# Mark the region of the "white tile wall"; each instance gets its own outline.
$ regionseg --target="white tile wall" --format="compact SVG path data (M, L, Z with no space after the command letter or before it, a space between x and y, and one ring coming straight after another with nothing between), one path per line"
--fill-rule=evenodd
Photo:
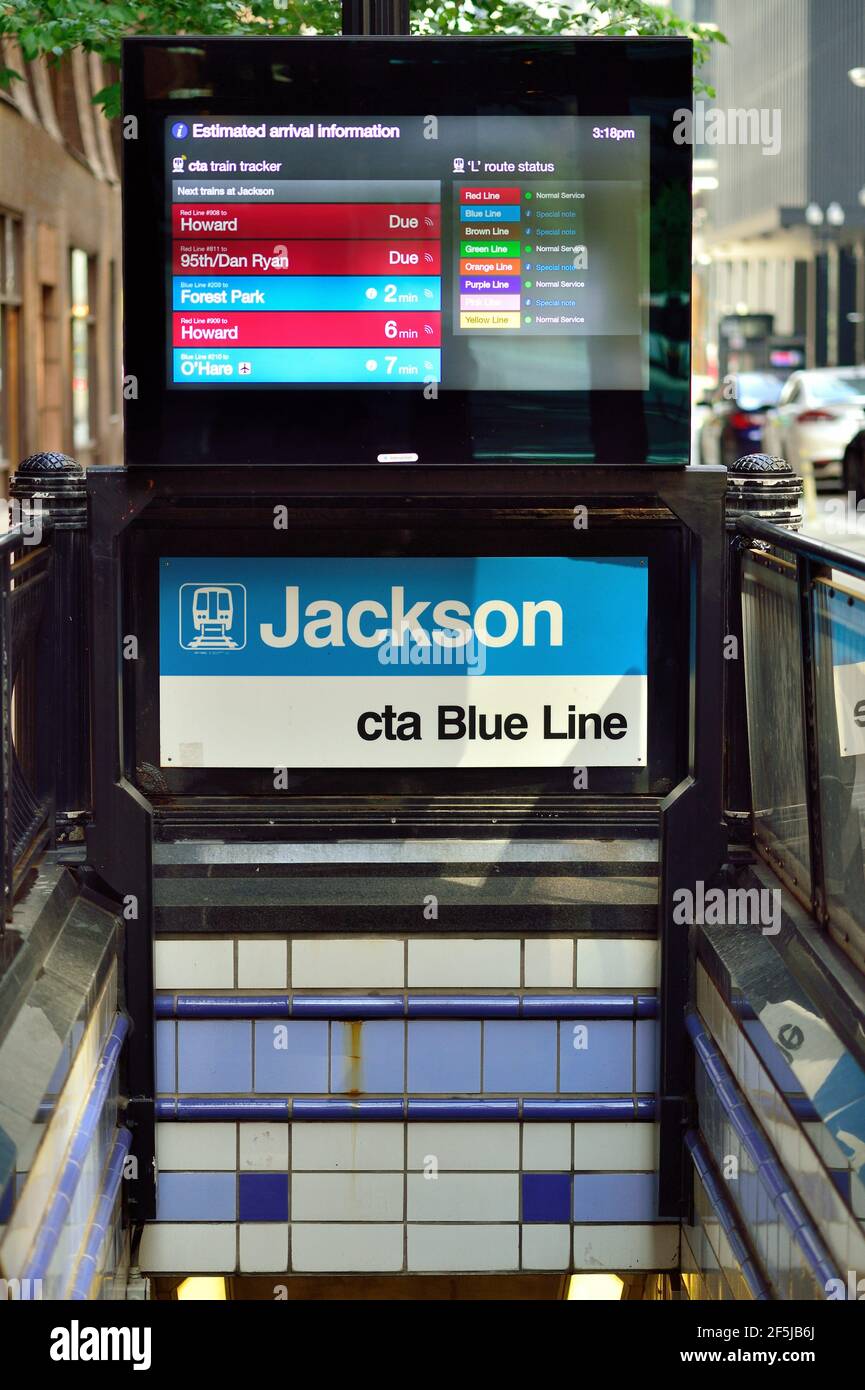
M182 1122L159 1122L156 1127L156 1152L158 1170L165 1171L233 1171L237 1165L237 1126L231 1123L209 1122L196 1123Z
M408 942L408 987L451 988L495 988L511 986L518 987L520 983L520 940L448 938L434 940L414 939Z
M273 938L262 940L251 940L242 937L238 942L237 985L240 989L260 988L273 990L285 988L287 981L287 943L285 939Z
M571 1171L571 1125L555 1123L532 1123L523 1125L523 1153L522 1168L527 1171Z
M677 1225L578 1225L574 1227L573 1246L573 1266L575 1270L589 1272L601 1270L660 1270L676 1268L678 1261L679 1230Z
M335 1222L330 1224L294 1224L292 1228L292 1269L296 1272L393 1272L403 1270L404 1228L402 1224L343 1225Z
M404 942L393 938L330 938L294 940L291 944L292 984L294 988L401 988L404 984Z
M574 1124L574 1153L573 1162L575 1171L650 1171L657 1168L657 1126L643 1122L627 1123L594 1123Z
M237 1228L234 1223L198 1223L153 1223L145 1226L140 1246L139 1263L142 1272L148 1274L230 1273L236 1268Z
M361 1222L401 1221L403 1217L403 1175L394 1173L301 1173L292 1175L290 1208L294 1222L313 1221Z
M241 1170L276 1171L288 1171L289 1124L269 1123L244 1123L239 1124L239 1154Z
M325 1171L394 1170L402 1171L404 1162L404 1127L401 1123L335 1122L324 1124L295 1122L292 1132L292 1169Z
M230 939L195 938L181 940L156 939L154 950L154 988L159 989L229 989L234 987L234 941Z
M408 1225L408 1270L414 1272L472 1272L516 1270L519 1266L519 1226L486 1224L482 1225Z
M433 1157L437 1162L439 1171L452 1170L517 1170L519 1166L519 1126L515 1123L451 1123L413 1122L408 1125L407 1142L408 1166L410 1170L423 1170L431 1167L427 1160Z
M289 1227L287 1223L240 1223L239 1228L239 1268L242 1273L255 1273L284 1272L288 1271L289 1247Z
M526 938L524 950L524 982L526 987L548 988L571 988L574 982L574 940L564 938L539 939Z
M581 938L577 944L577 987L584 988L653 989L658 985L658 943L654 940Z
M407 1179L407 1215L409 1220L438 1222L457 1221L487 1222L492 1221L517 1221L519 1217L519 1175L515 1173L441 1173L436 1177L410 1172Z
M523 1226L522 1237L522 1269L527 1270L567 1270L570 1265L571 1244L570 1227L566 1225L529 1224Z

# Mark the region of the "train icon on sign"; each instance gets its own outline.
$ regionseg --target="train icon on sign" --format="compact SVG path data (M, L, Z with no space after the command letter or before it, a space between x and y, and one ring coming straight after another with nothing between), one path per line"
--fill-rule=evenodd
M246 646L246 588L241 583L185 583L180 586L179 643L184 650L202 652L222 652L240 650Z

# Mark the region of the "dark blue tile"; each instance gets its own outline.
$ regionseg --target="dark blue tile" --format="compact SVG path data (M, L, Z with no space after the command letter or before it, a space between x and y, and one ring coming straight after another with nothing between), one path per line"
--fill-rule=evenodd
M466 995L452 996L408 995L407 1013L410 1018L445 1018L518 1017L520 1012L520 1000L518 996Z
M292 1118L296 1120L398 1120L404 1118L404 1101L400 1099L367 1099L345 1100L323 1099L294 1099L292 1103Z
M294 1019L357 1019L400 1018L404 1016L405 1006L403 995L382 996L296 995L292 999L291 1012Z
M240 1173L239 1178L239 1218L241 1222L286 1222L288 1218L288 1173Z
M524 1223L566 1223L570 1221L571 1187L571 1175L567 1173L524 1173L522 1177L522 1219Z
M848 1204L851 1202L852 1185L851 1180L852 1176L850 1170L837 1170L833 1169L829 1171L829 1175L837 1190Z
M518 1099L505 1100L478 1099L474 1100L447 1100L409 1099L407 1103L407 1117L412 1120L468 1120L473 1119L493 1121L498 1120L518 1120L520 1103Z

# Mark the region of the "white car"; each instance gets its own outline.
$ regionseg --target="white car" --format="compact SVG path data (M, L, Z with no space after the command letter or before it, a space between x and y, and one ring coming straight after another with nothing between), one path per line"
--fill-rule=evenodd
M837 484L842 476L842 460L846 446L865 423L865 367L843 367L795 371L787 380L777 404L766 415L763 446L766 452L783 457L797 473L805 477L812 476L817 484L824 482Z

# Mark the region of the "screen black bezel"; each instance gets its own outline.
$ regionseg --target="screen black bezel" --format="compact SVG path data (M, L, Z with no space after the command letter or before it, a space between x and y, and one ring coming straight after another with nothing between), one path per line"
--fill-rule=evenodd
M124 367L125 461L132 466L375 465L381 454L418 453L420 468L447 464L686 465L689 447L689 378L691 147L674 139L675 113L691 106L692 48L690 39L444 37L208 38L187 37L126 39L123 46L124 172ZM665 367L652 367L648 391L519 392L442 390L430 401L419 388L289 391L207 387L200 391L170 390L164 376L167 347L164 118L187 115L330 114L336 109L348 115L575 115L606 119L647 116L651 132L651 270L653 290L661 272L679 311L665 323Z

